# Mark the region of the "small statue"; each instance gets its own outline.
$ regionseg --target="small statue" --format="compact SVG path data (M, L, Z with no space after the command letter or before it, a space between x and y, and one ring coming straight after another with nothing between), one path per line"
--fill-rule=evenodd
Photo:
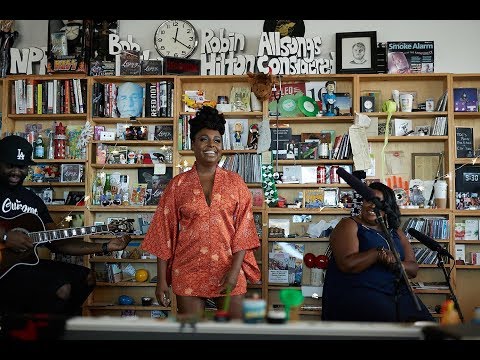
M235 139L234 146L234 150L243 150L243 146L241 141L242 139L243 126L242 123L238 122L234 124L234 141Z
M323 96L323 100L326 106L326 109L325 116L335 116L335 108L336 96L334 92L335 90L335 85L334 81L327 81L326 84L326 91L327 91Z
M252 124L250 127L249 131L248 144L248 149L253 150L251 149L256 150L258 146L258 141L259 133L258 124Z

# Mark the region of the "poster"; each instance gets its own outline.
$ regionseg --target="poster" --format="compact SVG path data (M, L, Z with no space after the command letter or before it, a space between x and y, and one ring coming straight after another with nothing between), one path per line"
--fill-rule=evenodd
M419 73L434 73L434 41L400 41L398 42L387 42L387 51L388 73L391 74Z

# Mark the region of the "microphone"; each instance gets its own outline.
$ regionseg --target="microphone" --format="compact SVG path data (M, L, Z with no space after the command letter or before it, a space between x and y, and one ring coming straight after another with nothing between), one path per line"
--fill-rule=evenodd
M433 251L435 251L440 255L446 256L451 259L455 260L453 256L444 248L436 241L430 237L420 232L413 228L409 228L408 233L419 241Z
M340 177L356 191L361 195L363 199L367 201L371 201L376 198L375 194L372 189L367 186L357 178L351 174L347 172L343 167L339 167L336 172L339 177Z

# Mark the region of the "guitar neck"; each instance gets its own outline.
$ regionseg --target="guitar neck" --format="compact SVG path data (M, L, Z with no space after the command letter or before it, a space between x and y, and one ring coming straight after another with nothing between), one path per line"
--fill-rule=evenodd
M29 237L32 239L34 244L39 244L59 240L101 233L110 232L108 225L94 225L96 226L80 227L63 229L49 230L29 233Z

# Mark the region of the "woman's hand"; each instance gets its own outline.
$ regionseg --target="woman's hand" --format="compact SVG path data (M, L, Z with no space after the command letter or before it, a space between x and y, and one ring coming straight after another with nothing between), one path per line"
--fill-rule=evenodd
M376 251L378 251L378 262L380 263L392 271L395 269L396 265L396 259L392 251L382 248Z
M168 307L171 303L169 287L166 283L162 284L161 282L158 282L156 288L155 293L157 301L163 306Z
M228 292L235 288L237 283L238 277L238 272L230 270L223 276L219 284L220 288L220 293L222 294L226 294L228 289Z

